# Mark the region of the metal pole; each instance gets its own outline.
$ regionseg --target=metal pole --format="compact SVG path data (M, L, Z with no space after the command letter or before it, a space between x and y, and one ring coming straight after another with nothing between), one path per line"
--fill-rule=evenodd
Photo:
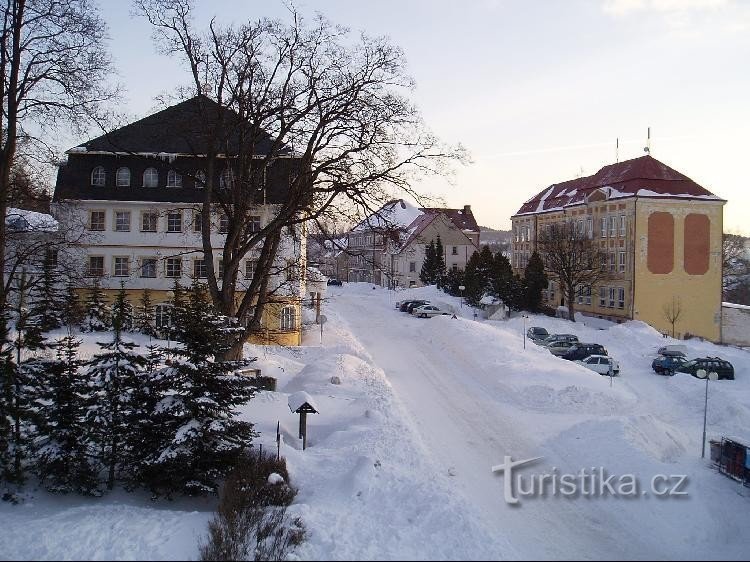
M702 458L705 458L705 449L706 435L707 413L707 407L708 387L709 377L707 373L706 380L705 396L704 409L704 421L703 428L702 451Z

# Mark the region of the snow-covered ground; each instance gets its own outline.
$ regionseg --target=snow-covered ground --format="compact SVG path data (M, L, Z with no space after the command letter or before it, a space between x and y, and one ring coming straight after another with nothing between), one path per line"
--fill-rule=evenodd
M296 554L302 559L547 558L711 558L746 559L750 543L750 490L721 475L700 458L705 383L686 375L660 377L649 369L656 347L672 342L642 323L631 323L603 329L534 315L525 324L545 326L550 332L576 333L582 341L601 342L620 363L622 372L610 387L610 379L555 357L528 341L524 351L523 318L502 322L477 321L457 300L428 287L393 293L364 283L329 288L323 346L315 329L306 335L304 348L248 347L248 354L257 355L264 374L277 377L279 392L261 392L241 412L258 426L264 448L275 448L276 421L280 422L291 479L301 489L292 511L304 518L309 537ZM38 491L22 506L0 505L0 558L196 559L198 539L204 535L212 500L150 503L145 497L118 492L101 499L56 498ZM634 474L647 485L653 475L688 475L686 498L523 498L519 506L504 503L503 476L490 472L507 454L516 459L544 457L522 474L557 471L571 473L600 465L612 474ZM735 364L736 380L710 382L708 437L731 435L750 441L750 352L691 341L686 343L692 356L719 355ZM415 319L395 310L394 301L409 296L426 297L456 309L460 318ZM313 397L321 413L308 416L308 448L303 452L296 436L298 417L288 410L287 396L303 390Z

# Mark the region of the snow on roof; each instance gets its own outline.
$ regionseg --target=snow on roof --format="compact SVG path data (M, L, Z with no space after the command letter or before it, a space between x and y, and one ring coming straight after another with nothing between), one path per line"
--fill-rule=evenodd
M288 403L289 407L292 412L296 412L300 408L306 403L310 406L315 410L319 412L319 409L316 404L312 398L307 392L303 391L299 391L290 395L288 398Z
M10 231L17 232L55 232L59 229L59 224L51 215L22 209L12 208L8 208L6 215L6 225Z
M417 218L423 214L421 210L401 199L388 202L379 210L365 219L352 229L353 232L374 229L383 229L406 228L410 226Z
M481 298L480 303L480 304L485 305L497 305L502 303L502 300L496 297L494 297L490 295L486 295Z

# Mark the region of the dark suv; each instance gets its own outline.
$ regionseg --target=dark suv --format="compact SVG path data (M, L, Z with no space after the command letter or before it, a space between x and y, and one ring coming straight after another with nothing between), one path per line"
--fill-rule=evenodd
M570 348L565 354L561 356L564 359L573 361L578 360L582 360L592 355L608 355L607 350L602 345L593 343L578 343Z
M410 312L409 307L414 304L418 303L418 307L424 304L428 304L428 301L424 300L406 300L401 302L399 309L402 312Z
M731 363L718 357L705 357L688 361L677 368L677 372L682 372L697 376L697 371L703 369L707 373L716 372L719 379L723 379L734 380L734 369Z

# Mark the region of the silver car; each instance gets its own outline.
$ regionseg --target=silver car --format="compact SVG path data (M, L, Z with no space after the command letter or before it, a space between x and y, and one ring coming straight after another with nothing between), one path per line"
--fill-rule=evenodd
M416 307L412 310L411 314L421 318L426 318L439 315L449 315L450 312L443 310L436 306L431 304L427 304L419 307Z

